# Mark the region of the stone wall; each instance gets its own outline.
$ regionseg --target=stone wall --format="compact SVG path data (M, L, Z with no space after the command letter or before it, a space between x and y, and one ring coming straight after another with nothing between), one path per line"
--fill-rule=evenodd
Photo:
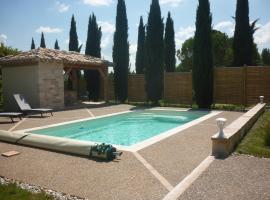
M64 88L63 69L63 65L60 63L47 63L39 62L38 71L38 83L40 102L40 107L59 108L63 108L64 106Z

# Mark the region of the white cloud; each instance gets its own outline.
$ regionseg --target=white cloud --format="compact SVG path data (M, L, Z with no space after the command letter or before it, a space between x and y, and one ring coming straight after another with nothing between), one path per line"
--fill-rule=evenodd
M7 36L4 34L0 34L0 43L4 43L4 45L7 41Z
M131 43L129 47L130 59L130 69L131 73L133 71L135 71L135 64L136 56L137 48L137 44L133 43Z
M113 38L113 34L115 30L115 25L109 22L105 21L98 21L99 26L101 26L102 33L101 48L108 48L112 43Z
M101 38L103 38L101 41L101 48L107 48L112 41L112 35L106 35L106 36Z
M217 23L214 27L214 29L218 29L219 31L219 29L230 28L234 25L233 22L229 21L225 21Z
M63 29L57 28L52 28L48 26L44 27L46 26L42 27L44 26L40 26L36 31L38 33L42 33L40 32L47 33L59 33L63 32Z
M163 5L168 5L172 7L178 7L180 4L181 2L182 4L183 0L160 0L160 4Z
M105 21L98 21L99 26L101 26L102 32L103 33L112 33L110 34L114 33L115 29L115 25L109 22Z
M136 54L137 48L137 44L131 44L129 47L129 53L132 54Z
M175 36L176 46L177 48L181 48L181 47L185 40L186 40L194 36L195 28L194 26L189 26L184 28L182 27L181 26L177 32L176 32Z
M56 1L56 6L57 10L61 13L66 12L69 10L70 6L67 4L62 3L58 1Z
M255 32L254 37L255 43L257 43L259 45L263 45L270 44L270 22L269 22L264 25L258 25L259 29Z
M215 30L219 30L219 31L227 33L230 36L232 36L234 32L234 30L235 24L233 22L229 21L224 21L220 22L215 25L214 24L214 28Z
M108 6L114 1L110 0L82 0L83 3L87 5L96 6Z

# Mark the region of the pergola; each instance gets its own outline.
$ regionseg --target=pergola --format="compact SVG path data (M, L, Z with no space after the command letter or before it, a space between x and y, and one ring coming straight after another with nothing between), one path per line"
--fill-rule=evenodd
M107 83L108 67L114 65L111 62L98 58L85 55L75 52L63 51L51 49L40 48L29 51L20 53L16 55L8 56L0 58L0 64L2 68L3 92L4 104L4 108L8 110L14 110L15 102L13 98L13 94L18 93L24 94L33 107L39 106L41 107L62 108L65 104L65 97L70 96L70 91L65 90L64 83L64 74L77 70L96 70L99 72L101 79L101 98L106 100L107 96ZM75 76L73 80L75 86L77 81ZM78 90L78 86L74 88Z

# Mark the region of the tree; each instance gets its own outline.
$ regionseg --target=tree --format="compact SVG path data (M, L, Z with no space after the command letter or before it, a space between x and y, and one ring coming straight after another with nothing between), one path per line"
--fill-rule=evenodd
M257 62L253 59L256 58L256 54L254 57L255 50L254 52L254 42L253 35L257 29L256 30L255 25L258 20L255 20L250 26L249 17L249 4L248 0L237 0L236 10L235 23L235 28L233 44L233 54L234 60L233 64L236 66L253 65L257 64L255 63Z
M6 56L11 55L15 55L19 53L19 50L15 48L9 47L4 45L4 43L1 43L0 46L0 58ZM0 67L0 75L2 75L2 72Z
M199 108L210 108L213 101L213 63L212 46L211 27L212 21L212 17L210 11L210 5L209 0L199 0L199 4L197 9L196 20L196 29L194 38L193 55L193 69L192 73L193 81L193 85L195 94L195 98Z
M159 2L158 0L152 0L150 7L150 10L148 18L148 24L146 30L145 53L146 51L145 62L145 69L146 91L148 100L149 100L156 104L162 97L163 81L163 77L164 55L164 46L163 37L164 27L163 20L161 17L161 12Z
M42 48L46 48L45 40L43 32L42 31L41 38L40 47Z
M177 56L181 63L180 63L176 69L176 71L184 72L188 72L192 70L193 62L193 49L194 37L187 39L182 45L181 49L177 50Z
M16 48L9 47L4 45L4 43L1 43L0 46L0 57L3 57L9 55L15 55L19 53L19 50Z
M264 48L262 51L262 56L261 54L263 64L266 65L270 65L270 49Z
M143 23L143 19L141 15L140 19L140 23L138 29L138 38L137 45L136 60L135 64L136 68L136 73L138 74L142 74L144 73L145 63L144 65L145 59L144 61L145 47L144 49L145 43L145 27Z
M213 62L215 67L222 67L231 66L233 58L232 57L232 38L229 38L226 34L216 30L212 30L212 38L213 58ZM184 72L188 72L192 70L193 62L193 49L194 37L187 39L182 45L181 49L177 50L177 56L181 63L178 66L176 70L179 71Z
M102 37L101 27L98 27L98 26L95 15L93 14L89 16L88 31L86 45L85 54L100 58L101 56L101 46L100 48L101 42L101 35Z
M100 58L101 56L101 46L100 48L101 42L101 35L102 37L101 27L98 27L98 26L95 15L93 14L89 16L88 31L86 45L85 54L88 55ZM85 70L84 73L87 84L88 98L93 100L96 101L99 99L99 90L100 86L99 81L100 75L98 71L96 70Z
M116 23L116 29L114 35L113 53L114 71L114 77L115 91L116 99L120 100L120 102L124 102L127 98L128 92L128 83L129 61L129 52L128 31L128 24L126 12L126 8L125 1L123 0L118 0L117 8Z
M60 50L60 48L58 44L58 40L56 39L54 46L54 49L59 50Z
M232 45L232 38L229 38L227 34L221 32L216 30L212 30L212 39L213 57L213 63L215 67L220 67L231 66L233 60Z
M71 51L80 52L82 47L82 45L79 46L79 44L76 28L76 22L74 16L75 15L72 15L71 24L71 26L69 34L69 51Z
M82 45L79 46L79 43L76 28L76 22L74 16L75 15L72 15L71 24L69 35L69 51L81 52ZM71 79L73 73L76 73L75 78L76 76L78 80L80 76L80 70L72 70L70 73L71 77L70 75L68 81L68 86L67 86L69 90L75 89L74 88L74 84L72 80ZM78 82L77 83L78 85Z
M167 18L165 32L165 36L164 41L165 41L164 45L165 55L165 66L166 72L174 72L175 70L175 66L176 62L175 55L176 52L175 47L175 37L174 26L173 21L171 17L170 12L168 12L168 16Z
M35 45L33 37L32 36L31 48L32 49L30 50L35 49Z

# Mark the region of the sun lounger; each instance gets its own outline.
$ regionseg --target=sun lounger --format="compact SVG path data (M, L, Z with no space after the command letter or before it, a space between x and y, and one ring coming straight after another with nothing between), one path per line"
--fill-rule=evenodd
M52 116L53 114L53 110L48 108L36 108L32 109L28 102L26 101L25 97L21 94L14 94L14 97L16 101L22 112L27 113L25 114L32 113L37 113L41 114L41 117L43 117L43 114L46 113L51 113Z
M20 118L21 121L22 113L14 112L2 112L4 113L0 113L0 117L9 117L13 123L15 121L12 119L16 118Z

